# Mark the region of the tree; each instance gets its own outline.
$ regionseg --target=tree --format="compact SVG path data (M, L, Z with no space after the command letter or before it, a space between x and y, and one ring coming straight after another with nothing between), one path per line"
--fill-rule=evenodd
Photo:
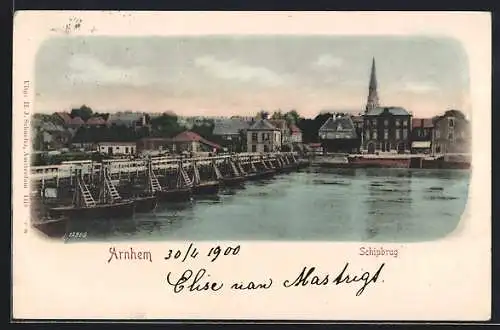
M458 110L453 109L445 111L444 115L445 117L450 116L458 118L464 120L466 119L465 115L460 111Z
M321 127L332 114L330 113L320 113L313 119L302 119L298 122L297 126L301 129L304 143L313 143L319 141L318 132Z
M268 119L269 115L269 112L265 111L266 110L262 110L258 112L256 116L257 119Z
M71 110L70 115L72 118L79 117L86 122L91 116L92 116L93 112L91 108L85 105L83 105L79 108L75 108Z
M271 119L276 120L284 119L285 117L285 115L280 111L282 110L277 110L279 111L276 111L272 114Z
M152 119L151 120L152 135L160 137L172 137L182 132L185 128L180 125L177 120L177 116L175 114L165 113L160 116Z
M300 115L299 114L296 110L291 110L285 114L285 117L288 123L291 124L298 124L301 119Z
M191 129L191 131L196 133L202 137L210 141L214 142L216 139L213 134L214 125L213 123L209 125L204 124L198 125L194 125Z

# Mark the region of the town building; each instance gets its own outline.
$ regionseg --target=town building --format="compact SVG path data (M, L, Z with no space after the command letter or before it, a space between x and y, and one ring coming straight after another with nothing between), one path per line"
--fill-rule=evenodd
M272 125L267 119L262 118L255 121L247 130L247 152L270 152L277 151L281 150L281 130Z
M96 116L89 118L85 123L86 126L95 127L107 126L106 125L107 123L105 119L100 116Z
M226 118L226 119L218 121L214 123L213 135L217 137L220 141L222 147L225 148L230 152L240 152L244 150L246 145L246 130L250 127L250 123L244 119L238 118Z
M431 148L434 124L432 118L425 119L421 118L413 118L411 128L411 153L431 153Z
M159 137L147 137L138 140L136 144L138 153L145 153L154 151L163 152L168 152L171 147L172 147L172 143L171 139L167 138Z
M195 153L202 152L215 152L221 149L221 146L213 142L209 141L202 137L198 134L194 132L188 131L184 131L176 136L170 140L171 146L171 150L178 153L187 152L191 152Z
M298 126L294 124L290 124L289 128L291 133L290 140L293 143L302 143L302 132Z
M50 121L46 121L42 119L35 118L32 120L33 134L33 148L36 150L42 151L60 149L68 146L69 142L71 138L71 133L61 125L54 123Z
M469 120L465 117L463 113L457 110L448 110L443 115L435 117L433 120L434 128L432 145L433 153L437 154L458 153L471 153L471 125Z
M136 142L97 142L97 148L98 152L109 155L136 155Z
M361 135L362 147L363 152L371 153L390 152L406 153L410 151L411 113L402 107L388 106L380 106L377 87L377 83L375 63L375 59L373 57L369 85L367 102L363 116L363 122L362 126L363 134Z
M150 128L150 116L144 113L130 112L119 112L115 113L109 115L107 122L107 126L123 126L137 130L143 128Z
M334 114L328 118L318 131L320 141L323 151L327 153L355 153L359 151L360 144L360 140L354 124L350 115L344 114Z
M269 121L272 125L280 130L281 134L281 147L285 146L290 147L291 141L291 132L287 122L285 119L269 119Z
M405 153L410 151L411 114L405 109L401 107L379 107L370 110L365 113L363 127L364 131L363 142L363 150L368 153L389 152Z

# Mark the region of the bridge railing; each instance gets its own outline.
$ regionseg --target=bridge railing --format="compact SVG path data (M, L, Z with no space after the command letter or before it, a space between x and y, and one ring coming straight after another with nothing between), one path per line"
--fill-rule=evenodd
M101 170L102 166L106 166L109 170L109 174L137 172L141 172L147 169L147 159L113 159L111 160L104 160L100 162L85 161L74 163L69 162L64 164L44 166L37 166L31 167L31 173L30 180L39 181L54 179L69 178L73 176L76 169L81 170L82 175L95 174ZM176 157L152 157L151 160L153 169L160 169L177 168L181 163L183 167L190 167L195 163L199 165L207 165L213 162L217 163L221 163L229 159L233 159L243 163L260 161L262 159L275 159L279 157L298 155L294 152L284 152L280 153L244 153L220 155L204 157L194 157L190 158Z

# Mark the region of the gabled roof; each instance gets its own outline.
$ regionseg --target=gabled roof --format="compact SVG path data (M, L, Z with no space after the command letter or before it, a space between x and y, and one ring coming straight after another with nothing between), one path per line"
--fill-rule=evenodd
M70 124L72 119L68 112L57 112L56 115L60 117L63 120L64 124Z
M212 142L205 139L198 134L194 132L190 131L185 131L172 138L173 143L174 142L199 142L208 145L217 149L218 149L222 148L217 144Z
M396 107L393 106L389 107L378 107L370 110L364 115L371 116L377 116L381 114L386 110L393 115L410 115L410 113L405 109L401 107Z
M106 124L106 122L102 117L98 116L96 117L92 117L87 120L86 124L89 125L102 125Z
M214 122L214 126L213 135L239 135L240 131L246 129L250 126L249 122L239 118L234 118L230 119L223 120Z
M248 129L249 130L274 130L272 131L279 130L279 129L272 125L268 120L264 119L259 119L251 125Z
M86 123L81 119L81 118L77 116L78 117L74 117L71 121L71 125L82 125Z
M354 124L350 115L334 115L326 120L319 130L318 134L327 133L338 133L339 137L337 138L356 138L357 136Z

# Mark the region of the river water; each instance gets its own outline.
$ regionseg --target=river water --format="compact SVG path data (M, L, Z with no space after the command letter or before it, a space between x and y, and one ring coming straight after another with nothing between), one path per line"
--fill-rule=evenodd
M270 180L258 182L247 182L244 189L224 190L216 197L195 200L189 203L166 205L160 205L154 213L136 214L133 219L81 221L70 223L70 231L87 232L87 240L109 241L198 240L280 240L391 242L427 241L441 238L452 232L457 226L465 207L467 199L470 172L466 170L373 169L318 169L311 168L298 172L279 175Z

